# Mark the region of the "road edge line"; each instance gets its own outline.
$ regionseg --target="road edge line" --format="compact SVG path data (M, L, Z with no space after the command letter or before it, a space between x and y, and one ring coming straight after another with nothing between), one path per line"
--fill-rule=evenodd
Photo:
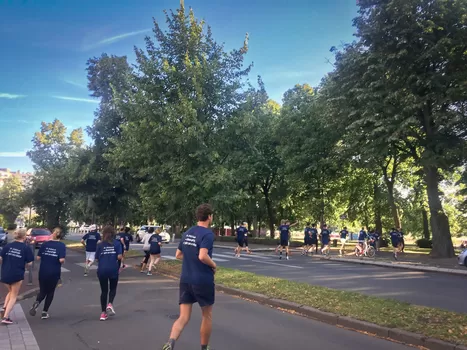
M230 295L243 298L283 310L292 314L296 313L304 317L320 322L357 332L375 336L383 339L416 347L422 346L428 349L435 350L467 350L467 347L460 344L451 343L438 339L430 338L423 335L398 329L381 326L368 322L319 310L319 309L280 299L270 298L263 294L247 291L225 286L220 284L216 284L216 290L224 293ZM176 279L180 279L171 270L157 268L156 273Z

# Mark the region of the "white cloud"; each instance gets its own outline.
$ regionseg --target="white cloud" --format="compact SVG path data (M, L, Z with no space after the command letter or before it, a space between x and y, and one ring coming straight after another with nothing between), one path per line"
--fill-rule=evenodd
M54 98L64 100L81 102L92 103L98 104L99 102L99 100L95 99L77 98L73 97L61 96L51 96Z
M134 31L120 34L112 37L106 38L97 42L93 44L82 47L84 51L99 47L105 45L111 44L122 40L127 38L130 37L138 35L151 31L151 29L143 29L145 30Z
M26 151L22 151L24 152L0 152L0 157L26 157Z
M76 87L82 88L85 89L88 87L84 84L82 84L78 82L72 80L64 79L62 80L67 83Z
M14 94L4 93L0 93L0 98L11 99L16 99L26 97L23 95Z

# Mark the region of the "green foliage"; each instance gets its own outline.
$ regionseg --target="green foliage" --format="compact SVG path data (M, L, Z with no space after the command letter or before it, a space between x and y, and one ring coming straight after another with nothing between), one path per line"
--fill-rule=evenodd
M5 179L2 187L0 187L0 214L3 220L5 225L10 225L14 224L16 219L21 211L22 207L22 190L23 192L21 181L18 177L14 176Z

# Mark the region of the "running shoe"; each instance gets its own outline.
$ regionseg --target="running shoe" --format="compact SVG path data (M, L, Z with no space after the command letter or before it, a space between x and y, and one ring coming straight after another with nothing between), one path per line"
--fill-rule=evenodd
M147 276L152 276L152 272L148 271L147 274Z
M108 315L110 316L114 316L116 314L112 304L110 302L107 306L106 310Z
M41 318L43 320L48 319L50 317L48 313L49 312L42 311Z
M173 350L173 348L171 344L170 343L166 343L162 348L162 350Z
M102 312L100 316L100 321L105 321L109 318L108 317L107 313L103 312Z
M9 325L15 323L8 317L6 318L4 317L1 322L2 324Z
M63 285L63 283L61 279L59 279L57 286L58 287L62 287Z
M289 260L289 256L288 257L287 255L286 260Z
M36 311L39 305L39 302L35 301L32 306L30 310L29 309L29 313L31 316L35 316L36 315Z

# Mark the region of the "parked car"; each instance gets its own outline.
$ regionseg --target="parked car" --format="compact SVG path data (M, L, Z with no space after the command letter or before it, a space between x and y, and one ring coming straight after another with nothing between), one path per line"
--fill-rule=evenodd
M7 237L8 233L2 228L4 227L0 227L0 247L5 246L7 244L8 236Z
M48 229L42 228L33 228L28 230L27 235L27 239L31 242L35 242L33 243L36 249L40 247L43 243L48 241L52 238L51 233Z
M458 259L459 266L460 265L465 265L463 266L467 267L467 249L465 249L459 254Z
M153 227L155 231L156 229L161 228L161 226L147 225L142 225L136 234L136 240L138 243L141 242L144 236L147 232L150 227ZM168 244L170 241L170 235L167 231L167 229L170 229L170 226L166 226L160 234L163 243Z

